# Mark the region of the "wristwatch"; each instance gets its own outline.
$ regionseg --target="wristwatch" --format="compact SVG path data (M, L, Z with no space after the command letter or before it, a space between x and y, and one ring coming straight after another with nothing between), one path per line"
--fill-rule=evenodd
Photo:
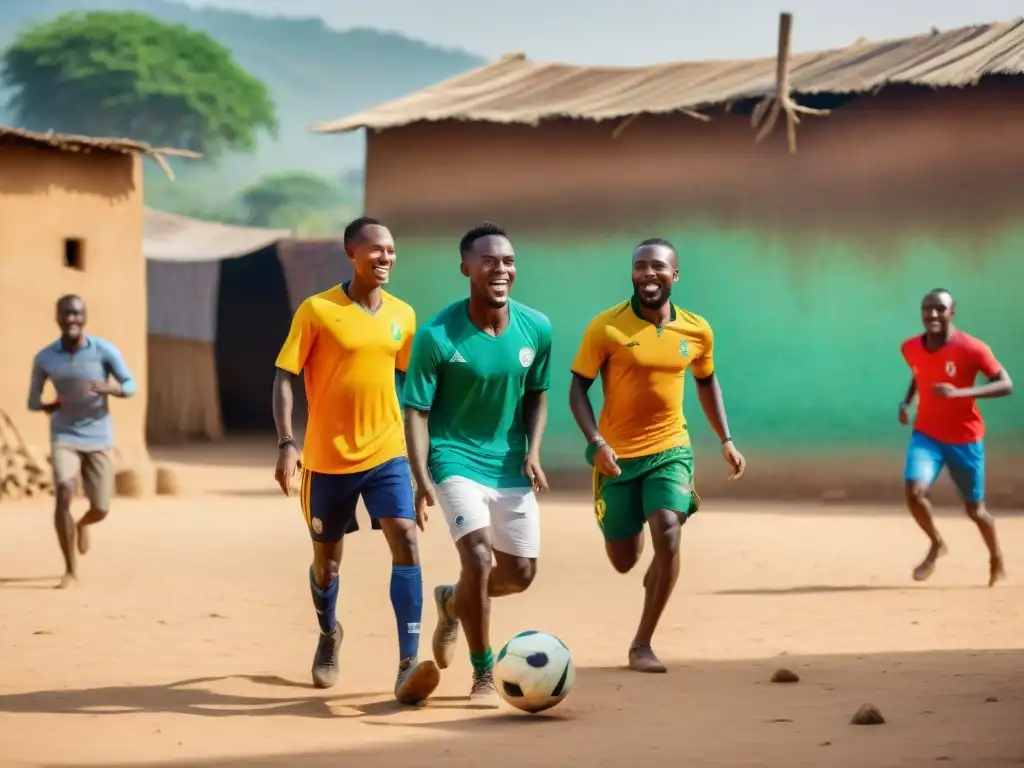
M282 449L288 445L296 445L293 437L289 435L279 437L278 442L278 450Z

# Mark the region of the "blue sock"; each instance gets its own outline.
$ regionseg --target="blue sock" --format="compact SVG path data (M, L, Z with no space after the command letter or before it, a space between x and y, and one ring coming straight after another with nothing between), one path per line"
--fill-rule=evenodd
M418 656L418 651L423 604L422 574L420 565L407 566L393 565L390 586L390 596L396 618L398 634L400 660Z
M331 584L325 588L318 586L314 578L313 570L311 567L309 572L310 586L314 607L316 611L319 625L322 632L328 634L333 632L336 626L336 605L340 583L336 577Z

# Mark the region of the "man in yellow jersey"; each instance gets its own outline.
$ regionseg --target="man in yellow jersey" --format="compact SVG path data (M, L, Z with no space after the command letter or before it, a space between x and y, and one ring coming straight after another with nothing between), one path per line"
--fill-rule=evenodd
M382 290L395 262L394 241L387 227L367 216L352 222L344 232L344 246L353 266L353 280L306 299L298 309L276 363L273 403L279 453L274 477L287 496L296 467L301 467L300 492L302 509L313 543L310 588L321 632L311 668L314 686L324 688L334 685L338 677L338 658L343 632L335 614L344 534L357 532L356 505L361 495L375 526L382 528L392 554L390 597L396 615L399 643L399 667L394 693L399 702L416 705L435 691L441 675L435 661L417 661L423 598L416 529L417 521L395 376L406 370L416 325L413 308ZM303 372L309 411L301 463L292 430L293 379Z
M678 577L680 526L698 509L699 499L693 488L693 455L682 407L685 373L688 367L696 379L702 409L720 439L734 480L744 473L745 461L730 437L721 392L715 374L712 331L705 319L671 304L671 286L679 279L678 255L668 241L654 237L641 243L632 254L633 297L596 316L587 328L571 370L570 406L576 421L588 441L586 457L594 469L594 499L596 516L605 538L607 555L616 571L627 574L637 563L642 552L644 523L650 527L655 557L644 578L645 600L641 619L628 653L630 669L661 674L667 669L651 649L652 637ZM605 401L597 424L588 391L600 373Z

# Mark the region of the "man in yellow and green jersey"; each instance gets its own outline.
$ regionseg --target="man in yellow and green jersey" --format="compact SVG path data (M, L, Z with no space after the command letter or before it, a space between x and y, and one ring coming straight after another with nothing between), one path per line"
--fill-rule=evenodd
M334 685L338 677L338 657L344 632L335 615L344 536L358 530L355 514L361 497L375 526L382 529L391 551L392 564L390 594L398 631L399 664L394 697L406 704L421 704L439 684L440 672L434 661L418 661L423 595L411 477L404 436L404 427L395 378L407 369L415 330L415 313L410 306L382 290L396 259L392 234L380 221L362 216L345 229L344 245L353 267L352 280L306 299L300 306L276 362L273 406L278 435L278 458L274 476L287 496L296 467L301 466L300 504L314 548L309 577L311 594L320 629L312 670L314 686L324 688ZM292 427L292 381L303 373L309 410L301 463Z
M573 364L570 403L574 418L587 440L586 460L593 466L595 511L612 566L621 573L629 572L638 562L642 549L644 524L650 528L655 557L644 578L645 602L640 622L629 651L629 667L642 672L666 672L666 667L652 651L651 639L678 577L680 527L697 509L700 501L693 489L693 454L682 406L686 369L692 370L703 411L723 444L723 455L732 468L731 479L741 477L746 464L730 437L721 393L715 374L713 332L706 320L671 303L671 286L679 279L678 256L670 242L654 237L639 244L632 255L633 297L599 314L588 326ZM600 373L605 401L597 423L588 391Z

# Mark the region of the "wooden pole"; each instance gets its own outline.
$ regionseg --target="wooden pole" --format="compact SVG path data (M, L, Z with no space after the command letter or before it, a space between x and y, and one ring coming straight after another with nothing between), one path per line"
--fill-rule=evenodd
M752 115L752 127L759 129L754 141L759 143L770 134L782 112L786 114L788 144L791 153L796 153L796 125L800 123L799 114L822 116L829 114L829 110L814 109L797 104L790 96L789 72L789 64L793 18L791 13L783 12L780 16L778 38L778 49L776 73L776 93L759 102Z

